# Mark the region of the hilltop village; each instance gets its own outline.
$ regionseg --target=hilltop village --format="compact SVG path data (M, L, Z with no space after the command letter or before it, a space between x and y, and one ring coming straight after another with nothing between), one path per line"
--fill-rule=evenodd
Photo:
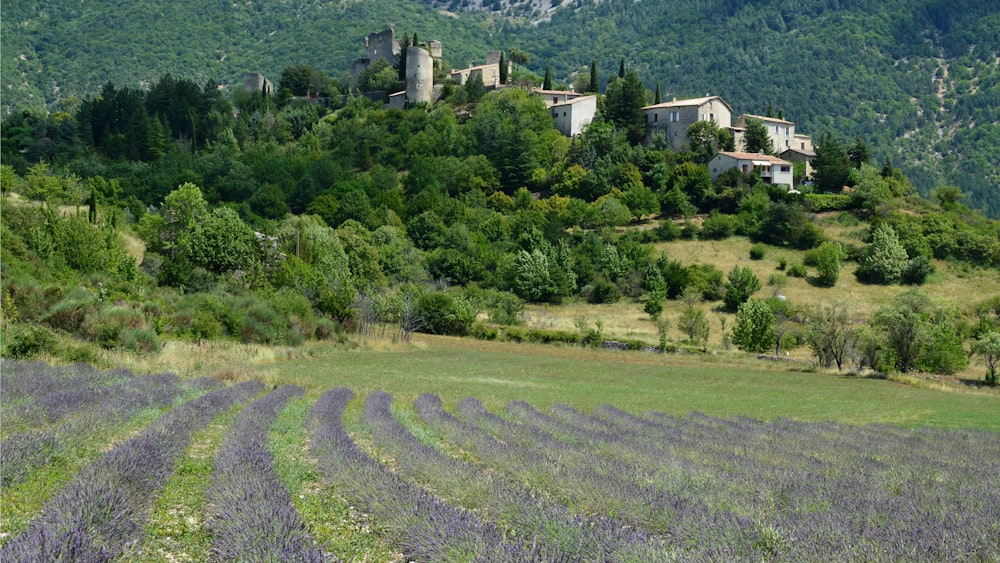
M721 150L707 163L713 179L735 167L742 172L757 171L765 183L786 186L789 191L796 191L793 176L794 163L803 162L806 179L812 174L810 163L816 155L811 137L795 130L795 123L780 116L741 114L733 118L733 109L721 96L707 95L703 97L659 102L642 107L646 143L661 135L670 148L680 151L690 146L689 128L697 122L710 122L729 133L733 150ZM351 62L351 77L357 84L365 72L378 64L396 68L402 60L405 67L405 89L394 92L382 91L364 92L365 96L382 103L385 109L402 109L414 104L431 104L441 99L445 84L464 86L471 80L480 80L487 91L515 86L506 81L511 69L511 61L505 59L501 51L488 51L483 63L460 69L442 69L442 43L434 39L412 45L407 38L400 42L392 28L367 35L364 40L364 56ZM568 137L578 137L598 116L598 99L596 95L567 90L548 89L530 86L531 91L540 97L551 115L556 129ZM764 128L772 151L747 151L745 137L748 125ZM249 91L273 92L273 84L259 73L245 73L244 88Z

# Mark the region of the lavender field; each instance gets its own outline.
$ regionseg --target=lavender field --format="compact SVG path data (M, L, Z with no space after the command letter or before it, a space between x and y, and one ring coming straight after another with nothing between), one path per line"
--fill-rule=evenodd
M542 411L521 400L492 411L476 398L463 398L447 408L439 395L425 394L400 405L384 390L358 395L346 387L308 390L288 384L266 391L258 381L225 386L211 379L183 379L170 375L138 376L123 370L99 371L82 365L59 368L4 361L0 385L3 421L0 470L1 561L215 560L220 561L331 561L354 560L472 561L1000 561L1000 434L994 432L715 417L694 413L679 417L656 412L629 413L608 404L586 413L560 403ZM190 504L200 510L176 536L173 551L149 547L154 512L182 510L157 501L199 455L211 464L202 482L192 487ZM337 534L363 534L377 538L378 552L343 548L353 540ZM335 526L328 506L350 506ZM293 469L286 450L301 452ZM203 440L208 433L219 437L210 448ZM296 426L297 432L277 431L281 424Z

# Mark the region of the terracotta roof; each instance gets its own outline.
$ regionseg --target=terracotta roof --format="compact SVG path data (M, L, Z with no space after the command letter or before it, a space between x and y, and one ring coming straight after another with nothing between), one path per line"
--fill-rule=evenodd
M778 164L791 165L791 163L776 156L758 153L732 152L721 151L715 156L724 155L737 160L767 161L773 164Z
M644 110L673 107L701 106L711 100L717 99L723 103L731 110L731 106L719 96L708 96L704 97L682 100L676 100L648 106L641 108Z

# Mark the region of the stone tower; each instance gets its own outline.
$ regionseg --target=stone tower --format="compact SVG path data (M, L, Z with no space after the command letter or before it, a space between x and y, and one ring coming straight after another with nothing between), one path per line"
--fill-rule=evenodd
M409 103L425 102L429 104L433 102L433 82L434 60L431 54L425 48L412 46L407 49L406 58L406 98Z

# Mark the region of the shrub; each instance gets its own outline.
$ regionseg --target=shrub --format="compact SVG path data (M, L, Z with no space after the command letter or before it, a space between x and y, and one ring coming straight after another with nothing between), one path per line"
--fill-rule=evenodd
M750 248L749 255L752 260L762 260L765 256L766 248L763 244L757 243Z
M497 327L488 325L480 322L475 322L470 329L470 333L474 338L482 340L496 340L499 336L500 332Z
M326 317L319 317L314 328L314 337L318 340L327 340L332 338L336 335L341 334L342 328L340 324Z
M145 328L146 324L145 319L141 312L125 306L111 306L94 311L85 316L81 331L88 337L104 348L114 348L122 345L121 336L127 331L132 329Z
M774 344L775 336L774 317L767 303L760 299L750 299L739 306L733 328L732 342L742 350L757 353L766 351Z
M245 343L273 344L283 341L284 324L272 308L267 303L258 302L249 309L239 331L241 341Z
M417 302L417 308L424 322L423 331L431 334L452 335L463 335L467 334L476 316L476 312L466 299L443 291L436 291L421 295Z
M735 234L738 226L738 222L736 216L720 213L714 209L709 216L703 222L701 231L699 237L705 240L720 240L728 238Z
M42 320L51 327L73 333L79 331L88 313L94 310L96 300L88 294L78 295L68 296L51 307Z
M589 287L584 289L583 293L588 302L592 304L616 303L621 298L621 294L616 284L603 278L598 278Z
M859 261L859 266L856 272L856 276L861 282L886 284L898 281L907 265L908 259L906 252L892 227L886 224L878 225L873 234L872 242L866 247Z
M841 261L842 255L839 247L836 243L824 242L820 247L812 251L808 254L814 254L814 259L818 274L816 280L819 285L830 287L835 286L838 280L841 268Z
M780 288L787 284L787 275L780 273L774 273L769 277L768 281L768 285Z
M804 199L811 211L815 213L819 213L829 211L838 211L852 208L852 195L830 194L805 194Z
M46 353L50 353L55 349L56 339L54 333L47 327L35 325L12 324L6 328L4 338L3 357L15 359L29 359Z
M935 272L935 268L929 259L923 255L918 255L909 261L901 276L901 282L910 285L921 285L926 282L927 278Z
M160 351L162 344L154 331L147 328L128 329L120 336L120 340L122 347L129 351L141 354L154 354Z
M660 220L658 227L655 230L658 240L667 242L676 240L681 237L681 228L669 218Z
M788 269L787 273L789 277L803 278L807 277L808 273L806 266L803 264L797 264Z
M783 271L787 268L788 262L787 258L785 257L780 257L778 260L778 264L777 269Z

